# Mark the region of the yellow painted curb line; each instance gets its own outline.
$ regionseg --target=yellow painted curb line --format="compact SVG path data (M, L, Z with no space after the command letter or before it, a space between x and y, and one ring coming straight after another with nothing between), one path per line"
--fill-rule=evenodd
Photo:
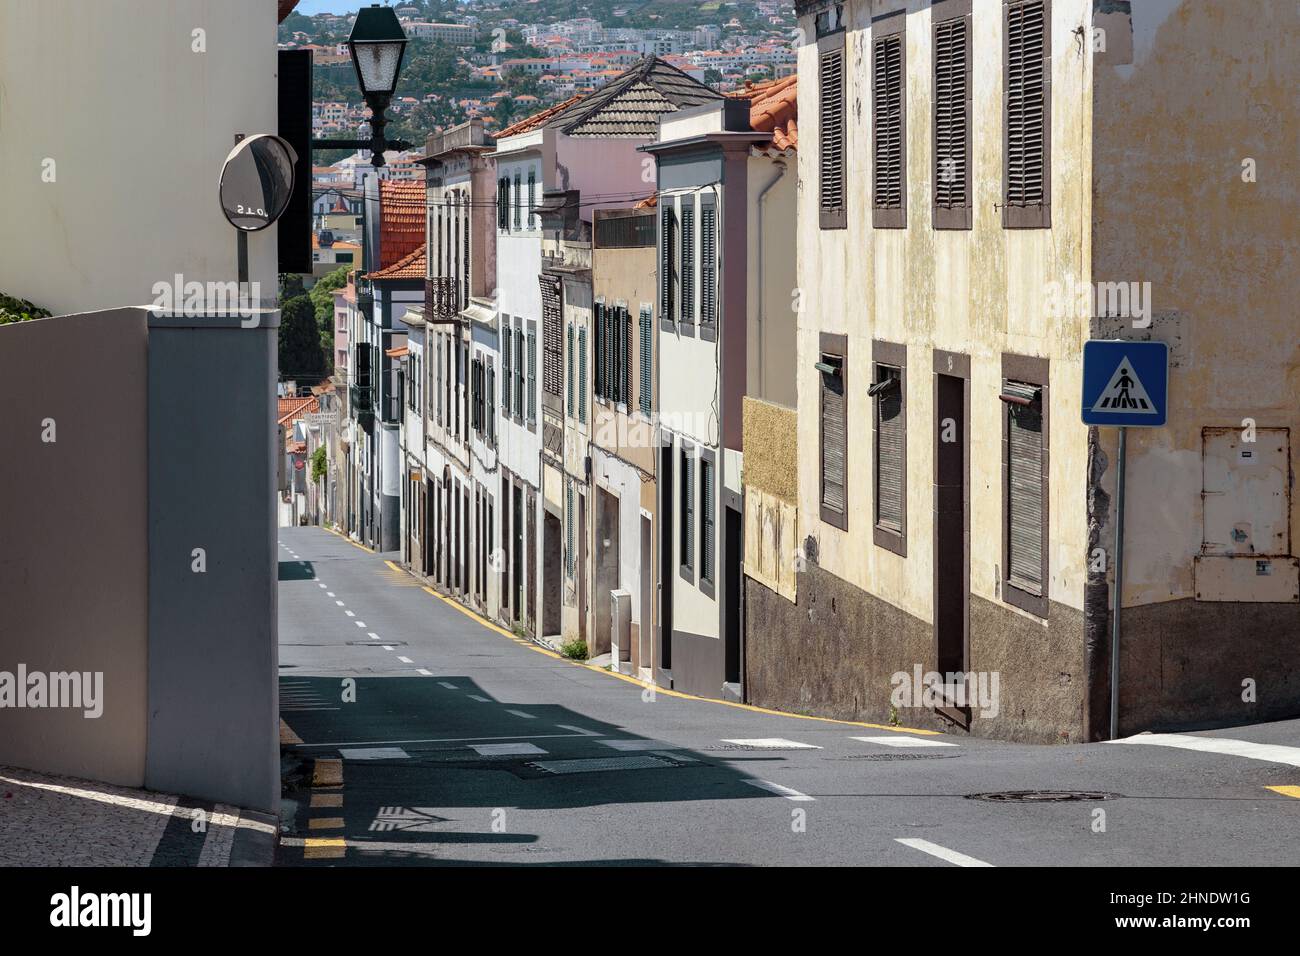
M425 585L422 590L474 620L481 625L534 651L557 660L625 681L646 689L653 689L655 693L682 699L722 705L757 713L823 722L839 725L929 736L943 736L941 731L845 720L785 712L737 702L701 697L683 692L660 687L633 677L565 657L547 648L542 647L531 641L524 640L456 601L439 593Z
M343 805L343 793L313 793L311 796L310 807L314 809L319 808L341 808Z
M340 538L349 544L360 549L369 554L374 555L378 553L359 543L354 541L348 536L331 528L323 526L316 526Z
M316 818L309 820L309 830L324 830L343 829L344 825L344 820L340 817L331 817L327 818Z
M307 838L304 842L304 859L341 858L345 856L346 848L346 841L342 838Z
M1270 786L1265 788L1292 798L1300 799L1300 786Z

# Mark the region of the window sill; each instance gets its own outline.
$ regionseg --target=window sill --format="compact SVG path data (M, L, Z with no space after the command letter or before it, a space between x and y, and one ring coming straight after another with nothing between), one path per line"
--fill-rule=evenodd
M907 557L905 532L896 531L878 525L873 528L873 538L874 544L903 558Z
M1004 579L1002 583L1002 594L1004 602L1042 619L1047 621L1048 615L1048 598L1044 596L1034 595L1016 586L1008 580Z

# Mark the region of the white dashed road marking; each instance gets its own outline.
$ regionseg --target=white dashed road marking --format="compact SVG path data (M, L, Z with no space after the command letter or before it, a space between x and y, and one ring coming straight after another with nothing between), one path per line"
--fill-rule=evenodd
M1258 743L1226 738L1203 737L1177 734L1141 734L1133 737L1112 741L1110 743L1163 746L1227 755L1300 767L1300 747Z
M896 838L896 842L944 860L955 865L963 867L991 867L994 865L921 839L909 838Z
M431 671L423 668L420 668L416 671L423 676L433 676Z
M489 698L471 694L469 698L479 702L490 702Z
M448 682L442 681L438 681L439 685L444 688L454 690L458 689L457 685Z
M516 743L484 744L470 745L471 749L484 756L515 755L543 755L549 753L543 749L533 744L524 742Z
M596 731L571 725L563 725L557 724L556 726L562 729L568 730L585 736L600 736L600 733Z
M815 798L790 788L768 781L757 779L744 779L746 784L765 790L795 802L813 802Z
M595 742L616 750L628 752L633 751L656 751L668 749L673 749L672 745L657 740L641 739L603 739Z
M340 755L345 759L366 760L399 759L409 758L409 754L403 749L396 747L377 747L375 748L352 748L339 750Z
M903 736L883 736L877 737L855 736L850 738L854 740L893 747L908 748L939 747L953 747L958 746L953 743Z
M819 746L790 740L782 738L760 738L756 739L723 739L723 743L729 743L748 747L778 749L823 749Z
M413 660L407 657L403 656L399 656L398 660L403 663L409 664L413 663Z
M526 719L535 719L535 716L523 711L507 709L507 713Z

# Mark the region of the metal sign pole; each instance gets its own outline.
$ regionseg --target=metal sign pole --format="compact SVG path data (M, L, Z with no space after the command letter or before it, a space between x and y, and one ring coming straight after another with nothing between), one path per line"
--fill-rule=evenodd
M1119 711L1119 673L1123 569L1124 514L1126 457L1126 426L1118 428L1119 440L1117 470L1117 494L1114 567L1114 593L1113 597L1110 682L1110 740L1116 740L1119 735L1118 717Z

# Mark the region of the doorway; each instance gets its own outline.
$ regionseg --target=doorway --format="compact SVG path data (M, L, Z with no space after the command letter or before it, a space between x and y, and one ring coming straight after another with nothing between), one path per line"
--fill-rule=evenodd
M671 671L672 663L673 595L674 570L673 557L674 545L672 529L676 528L674 504L674 441L668 440L659 449L658 487L659 501L658 505L659 605L658 629L660 654L658 667L665 671Z
M969 672L970 668L969 637L969 356L935 351L935 368L934 612L935 669L941 674ZM940 712L966 726L969 719L969 709L941 706Z
M724 620L725 682L734 686L737 691L742 690L741 686L742 582L742 559L743 555L742 534L743 522L741 512L731 507L724 507L724 534L723 566L725 603L723 612Z

